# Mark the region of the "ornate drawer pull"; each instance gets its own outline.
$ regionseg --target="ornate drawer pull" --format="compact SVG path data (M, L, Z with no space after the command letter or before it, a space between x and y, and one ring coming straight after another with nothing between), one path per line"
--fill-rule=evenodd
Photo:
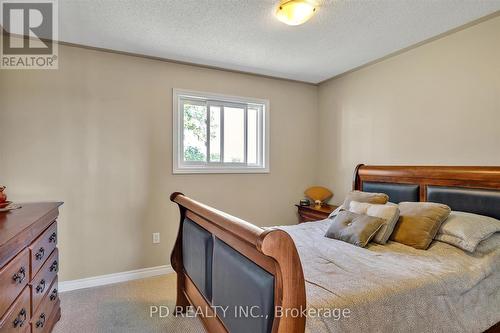
M37 286L36 289L36 293L40 293L43 292L46 286L46 283L44 279L43 278Z
M43 247L40 247L38 251L35 255L35 259L37 260L41 260L44 257L45 251Z
M24 267L21 267L18 272L13 275L12 278L13 280L19 284L21 284L23 280L24 280L26 276L26 272Z
M27 313L25 309L23 308L13 322L14 328L21 327L23 326L27 318Z
M57 233L55 232L53 232L49 238L49 243L55 242L54 243L57 241Z
M50 300L53 301L57 298L58 291L55 287L52 291L50 296L49 297Z
M52 272L55 271L57 272L58 270L58 261L56 260L55 259L49 269L51 273Z
M46 318L45 313L42 313L39 318L39 319L36 323L36 327L38 328L42 327L43 329L45 322Z

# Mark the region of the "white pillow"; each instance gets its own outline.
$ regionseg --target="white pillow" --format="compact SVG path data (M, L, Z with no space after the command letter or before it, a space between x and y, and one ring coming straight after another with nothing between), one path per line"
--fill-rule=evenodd
M350 204L353 201L370 203L375 204L387 204L389 197L387 194L383 193L364 192L362 191L355 190L348 193L343 203L334 211L330 214L328 218L334 217L342 210L349 210Z
M470 213L456 211L452 211L449 217L442 224L435 238L435 239L455 246L469 252L474 252L479 243L489 237L496 232L500 232L500 220L493 218L481 215Z
M363 214L375 217L382 218L385 222L377 233L373 239L373 241L379 244L385 244L388 240L392 233L399 218L399 209L397 205L389 202L385 204L378 204L362 203L355 201L351 201L350 204L349 211L359 214Z

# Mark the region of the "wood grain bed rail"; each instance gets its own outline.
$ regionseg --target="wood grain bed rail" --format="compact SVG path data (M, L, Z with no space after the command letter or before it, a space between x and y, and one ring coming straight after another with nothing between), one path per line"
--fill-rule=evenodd
M182 247L183 238L182 233L184 220L187 218L208 232L215 238L221 240L242 255L269 273L274 276L274 307L280 309L280 314L286 313L291 315L293 309L300 311L306 308L305 283L301 263L294 242L286 232L278 229L263 229L254 225L191 199L176 191L170 196L170 200L178 204L180 211L180 226L174 249L171 256L172 266L177 274L177 306L185 308L189 305L211 308L211 300L207 299L198 289L184 269ZM305 329L305 317L293 315L278 316L275 310L271 333L303 333ZM222 320L215 312L202 317L202 321L209 332L230 332Z
M427 195L427 188L430 186L445 186L465 188L490 189L500 190L500 166L394 166L368 165L360 164L355 167L352 186L353 190L362 190L364 182L374 182L400 184L416 184L420 186L419 191L420 201L426 201Z
M397 183L402 183L419 181L423 183L431 183L437 185L447 185L456 184L480 186L481 184L486 188L500 188L500 166L392 166L370 165L358 164L355 169L353 187L356 188L359 184L360 180L388 181L392 180Z

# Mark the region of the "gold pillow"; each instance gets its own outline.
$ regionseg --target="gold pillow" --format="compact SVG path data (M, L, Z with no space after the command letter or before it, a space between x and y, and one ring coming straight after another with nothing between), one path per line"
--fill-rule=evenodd
M364 247L366 246L379 230L385 222L383 219L366 215L357 214L347 211L340 211L332 221L325 235L326 237L343 241L357 246Z
M391 240L419 249L426 250L430 245L441 225L451 213L451 209L447 205L427 202L403 202L399 204L400 215L399 220L391 236Z
M389 199L388 195L384 193L378 193L364 192L355 190L350 192L346 197L344 202L342 205L343 209L349 210L350 206L350 202L353 201L364 203L377 204L386 204Z

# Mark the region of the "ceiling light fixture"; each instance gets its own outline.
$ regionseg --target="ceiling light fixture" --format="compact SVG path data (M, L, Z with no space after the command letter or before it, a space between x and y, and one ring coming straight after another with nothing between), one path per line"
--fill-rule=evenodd
M280 4L276 11L276 17L281 21L289 25L299 25L304 23L310 19L313 16L317 9L317 3L313 0L281 0Z

